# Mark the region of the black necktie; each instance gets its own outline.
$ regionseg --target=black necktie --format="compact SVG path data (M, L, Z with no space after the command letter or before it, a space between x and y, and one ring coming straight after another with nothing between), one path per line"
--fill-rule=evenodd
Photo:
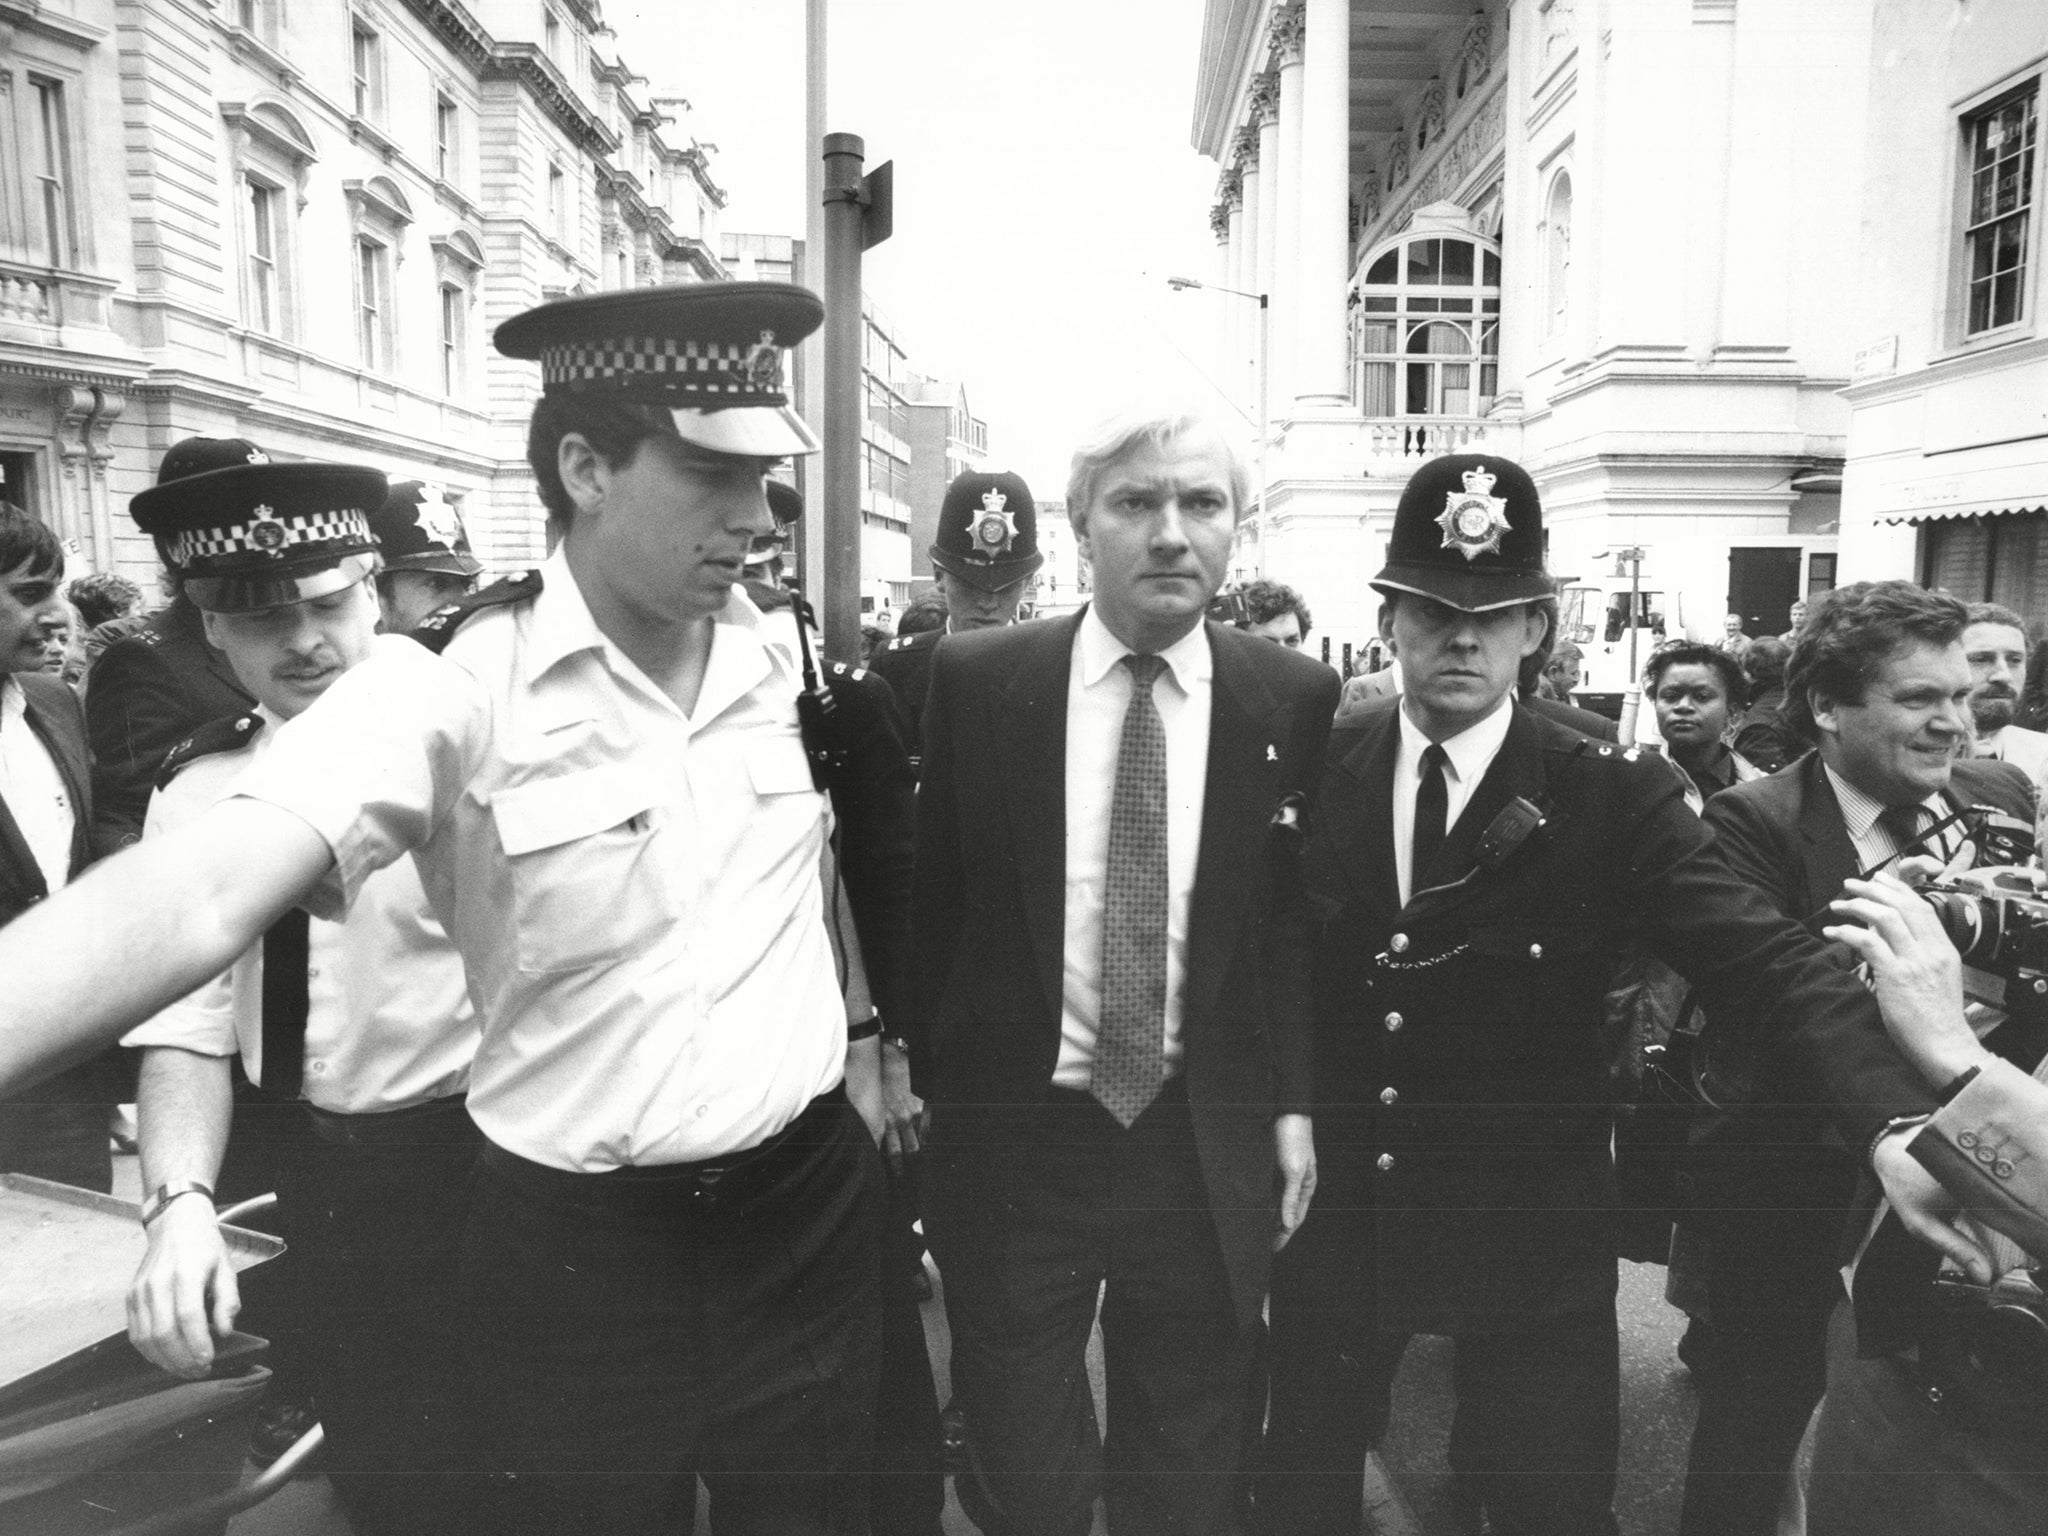
M308 915L295 907L279 918L266 932L263 940L262 1031L261 1088L266 1097L297 1099L302 1085L305 1038L309 1011L308 980L309 948Z
M1448 794L1446 777L1447 755L1439 744L1431 743L1422 755L1420 781L1416 796L1412 850L1410 893L1425 888L1427 875L1443 845L1447 831Z
M1902 857L1923 853L1932 853L1939 856L1939 849L1913 846L1921 834L1921 824L1926 808L1921 804L1900 806L1888 806L1879 813L1877 821L1887 832Z

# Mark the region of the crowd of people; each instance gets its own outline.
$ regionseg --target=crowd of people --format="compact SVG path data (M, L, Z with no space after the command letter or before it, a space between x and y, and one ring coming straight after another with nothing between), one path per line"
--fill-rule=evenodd
M130 1338L167 1372L204 1375L250 1288L280 1361L274 1397L327 1430L329 1467L357 1532L687 1530L701 1480L719 1532L937 1532L946 1477L987 1536L1081 1536L1101 1498L1113 1533L1357 1533L1365 1453L1389 1428L1394 1372L1417 1333L1455 1340L1450 1462L1469 1529L1568 1536L1612 1530L1621 1423L1616 1259L1648 1240L1689 1312L1700 1402L1680 1529L1685 1534L2038 1531L2048 1519L2040 1262L2048 1252L2048 1126L2037 827L2047 738L2027 723L2028 620L1897 580L1818 595L1787 639L1661 647L1645 674L1662 750L1575 706L1535 482L1512 460L1479 452L1425 463L1406 486L1376 575L1386 668L1345 681L1302 649L1313 624L1299 593L1262 581L1215 604L1249 492L1243 456L1202 416L1142 410L1103 423L1075 449L1065 502L1093 584L1080 613L1017 623L1039 560L1034 497L1017 475L968 473L949 486L932 554L944 607L855 660L827 658L779 559L802 502L771 471L817 446L782 387L783 354L823 318L806 290L768 282L622 292L545 304L498 327L498 350L541 364L527 450L555 542L541 567L490 583L439 495L366 466L277 462L241 438L179 442L130 511L161 553L172 602L111 636L76 694L45 668L64 552L35 519L0 507L0 1094L0 1163L108 1189L106 1105L136 1099L147 1251L129 1294ZM1654 1180L1625 1165L1647 1046L1714 1042ZM274 1188L287 1252L266 1295L229 1263L217 1207ZM927 1245L943 1285L953 1399L942 1416L919 1316ZM1940 913L1902 875L2016 935L1961 956ZM1085 1354L1100 1324L1108 1413L1099 1424Z

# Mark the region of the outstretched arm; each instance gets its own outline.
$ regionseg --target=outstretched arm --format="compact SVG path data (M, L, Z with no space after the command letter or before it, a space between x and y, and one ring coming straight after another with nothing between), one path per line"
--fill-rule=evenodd
M214 1335L229 1333L239 1308L238 1285L211 1199L197 1193L178 1196L162 1207L148 1224L146 1252L127 1296L128 1330L136 1349L160 1368L186 1377L202 1377L213 1363ZM143 1056L137 1102L143 1195L189 1180L213 1187L224 1151L233 1111L228 1059L170 1047L149 1047Z
M0 976L8 977L0 1024L0 1095L12 1094L115 1041L122 1033L216 976L318 882L333 862L326 841L294 813L255 800L232 797L177 831L154 837L99 866L0 930Z

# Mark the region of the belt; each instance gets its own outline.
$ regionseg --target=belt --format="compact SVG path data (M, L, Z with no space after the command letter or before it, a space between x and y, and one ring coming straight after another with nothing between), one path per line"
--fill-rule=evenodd
M343 1114L305 1103L315 1138L329 1145L382 1145L467 1140L480 1136L466 1114L466 1094L457 1094L389 1111Z
M822 1143L839 1134L847 1101L842 1084L816 1096L792 1122L755 1146L707 1160L622 1167L595 1172L565 1170L527 1160L486 1139L482 1153L485 1165L528 1194L556 1203L602 1206L626 1212L653 1212L688 1206L703 1208L740 1197L781 1174Z

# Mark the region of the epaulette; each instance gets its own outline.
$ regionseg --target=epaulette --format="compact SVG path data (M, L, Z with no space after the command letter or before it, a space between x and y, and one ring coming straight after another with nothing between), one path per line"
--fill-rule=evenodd
M238 749L255 740L265 723L259 714L252 712L209 722L172 748L161 765L155 783L157 790L164 789L179 772L202 757Z
M830 674L836 677L848 677L853 683L859 683L867 674L867 669L841 662L830 663Z
M408 634L435 654L441 654L466 620L480 611L530 599L540 594L544 582L538 570L530 569L506 577L430 613Z
M900 636L892 637L888 644L887 649L891 652L907 648L915 637L916 636Z

